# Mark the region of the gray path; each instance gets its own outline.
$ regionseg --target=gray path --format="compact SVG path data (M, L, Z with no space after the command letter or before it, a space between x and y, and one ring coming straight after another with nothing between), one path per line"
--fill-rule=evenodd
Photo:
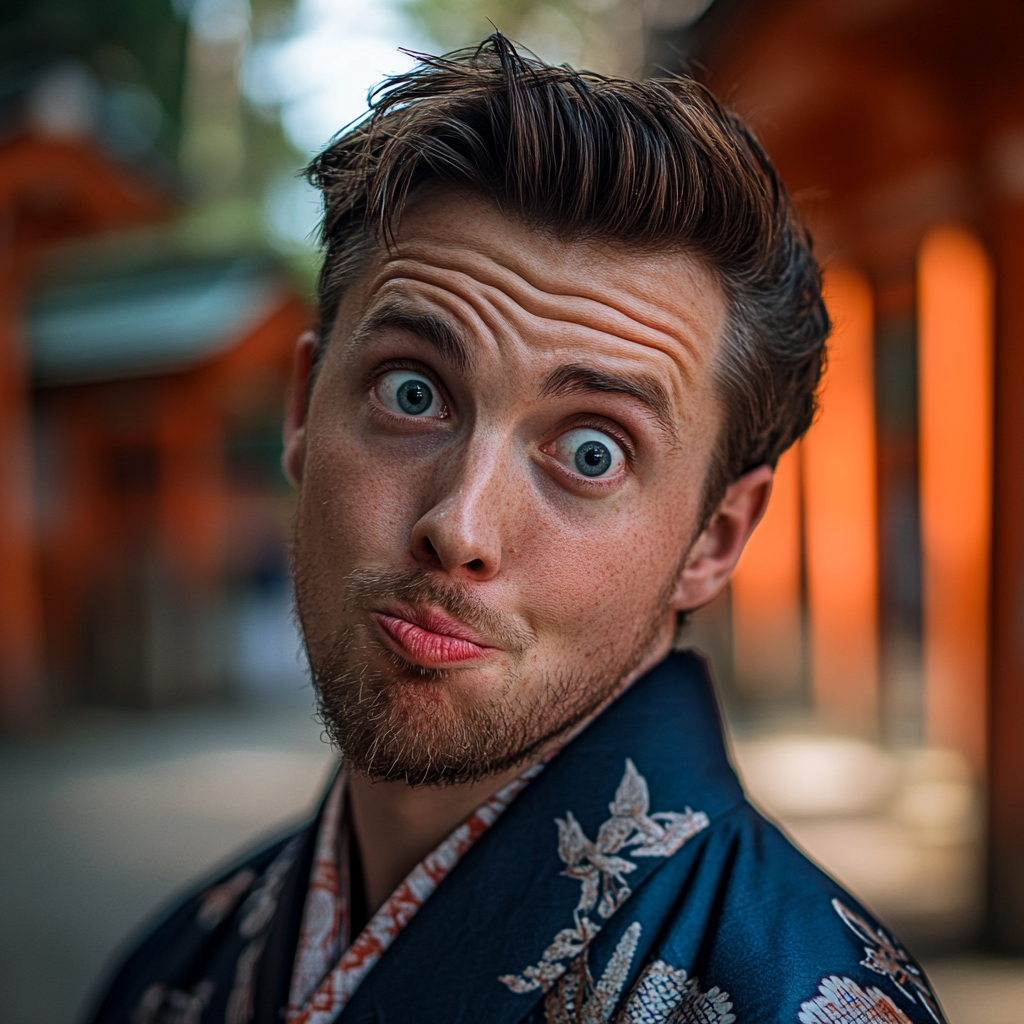
M174 892L251 841L304 814L314 800L334 760L314 721L308 688L256 705L146 714L86 712L41 737L0 743L0 1023L5 1024L69 1024L119 943Z

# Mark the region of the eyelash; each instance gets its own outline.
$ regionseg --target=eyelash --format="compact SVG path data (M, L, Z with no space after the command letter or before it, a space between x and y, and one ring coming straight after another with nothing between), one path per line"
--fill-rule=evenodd
M414 360L404 359L392 359L385 362L376 367L367 377L364 387L365 392L372 392L377 383L388 373L398 370L404 370L422 375L439 390L445 408L450 409L450 401L446 390L432 370L423 364Z
M632 441L623 429L597 417L589 417L585 416L573 421L559 431L556 437L575 429L590 429L609 435L619 446L625 455L627 464L632 468L636 460L636 450Z

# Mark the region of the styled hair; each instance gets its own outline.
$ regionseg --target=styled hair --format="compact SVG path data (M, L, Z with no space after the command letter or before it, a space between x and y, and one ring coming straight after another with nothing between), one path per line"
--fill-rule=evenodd
M702 527L731 482L758 465L771 464L812 425L830 325L810 241L769 158L749 128L694 78L684 75L637 81L548 65L518 50L498 32L477 46L438 57L422 56L415 70L389 79L371 94L371 115L333 141L307 168L308 179L323 192L325 213L322 226L324 260L319 279L320 351L327 342L343 293L375 245L391 245L406 199L415 188L432 181L486 199L506 215L567 243L612 243L635 252L683 252L709 269L724 294L728 314L714 378L725 417L703 491Z

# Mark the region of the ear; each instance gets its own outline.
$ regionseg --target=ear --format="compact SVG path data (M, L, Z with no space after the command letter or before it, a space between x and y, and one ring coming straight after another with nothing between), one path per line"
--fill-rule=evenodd
M737 563L748 539L766 510L772 487L773 472L770 466L762 466L749 472L731 484L708 524L692 545L682 570L672 604L674 611L685 611L695 609L707 603L721 591Z
M284 425L284 451L282 457L282 464L285 475L291 484L296 487L301 486L305 454L306 430L311 375L318 336L315 331L307 331L301 335L297 342L292 376L288 391Z

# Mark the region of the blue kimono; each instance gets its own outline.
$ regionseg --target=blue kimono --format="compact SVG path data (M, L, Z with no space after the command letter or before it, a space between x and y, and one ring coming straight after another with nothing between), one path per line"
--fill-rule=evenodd
M921 969L853 898L815 866L747 802L726 754L714 691L701 658L687 652L673 654L636 683L557 755L459 861L362 981L336 1019L342 1024L452 1024L485 1021L489 1024L870 1024L943 1024L942 1012ZM172 910L128 958L92 1018L93 1024L282 1024L316 834L316 820L245 859Z

